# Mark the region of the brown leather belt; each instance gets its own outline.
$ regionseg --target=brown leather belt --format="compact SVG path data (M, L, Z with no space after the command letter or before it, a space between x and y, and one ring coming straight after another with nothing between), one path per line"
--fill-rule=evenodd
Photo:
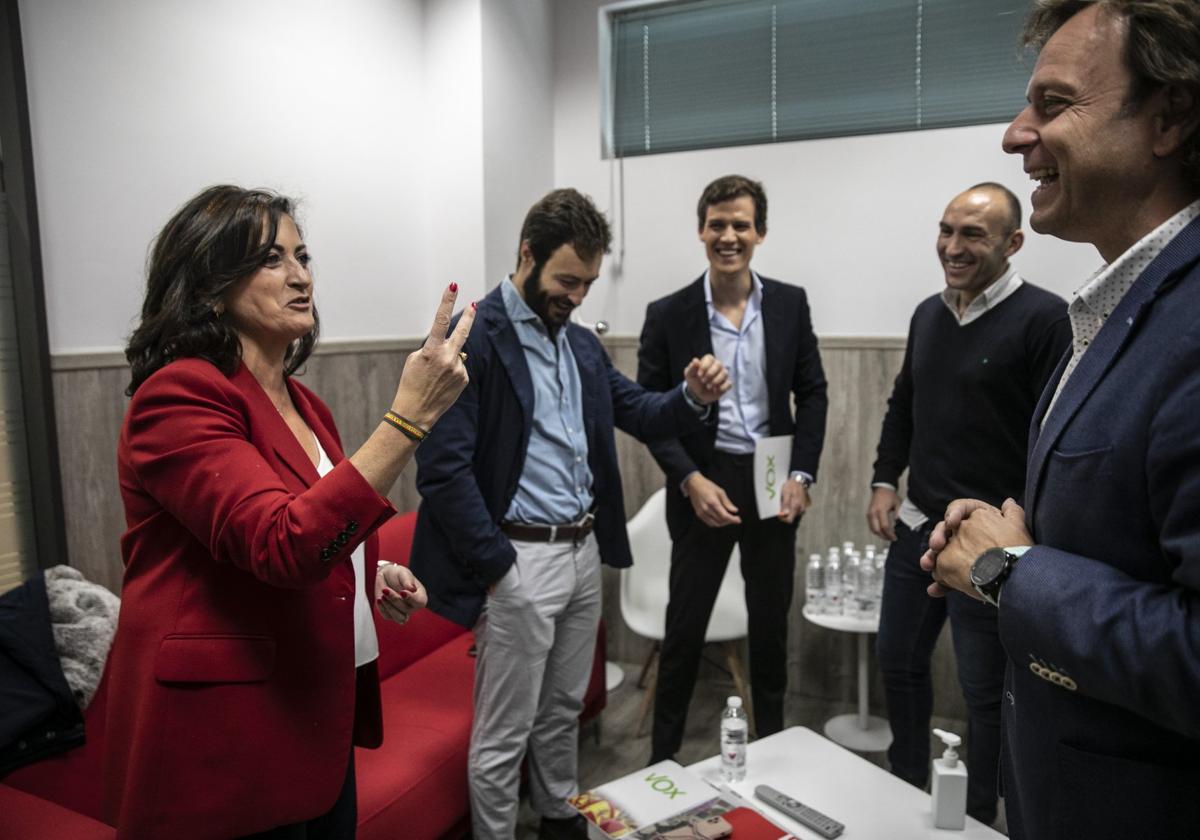
M580 522L560 525L535 525L512 522L502 522L500 526L502 532L514 539L533 542L567 542L580 543L592 532L594 524L594 515L588 512Z

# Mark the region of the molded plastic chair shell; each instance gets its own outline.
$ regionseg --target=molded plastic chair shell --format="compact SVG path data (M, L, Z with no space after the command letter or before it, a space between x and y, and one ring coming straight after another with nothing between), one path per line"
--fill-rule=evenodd
M621 574L620 607L624 621L638 635L660 642L665 634L665 615L669 592L669 577L671 542L665 519L666 488L661 488L652 495L628 524L634 562L632 567L623 569ZM735 544L722 582L706 632L706 642L722 642L744 638L747 633L747 618L739 551Z

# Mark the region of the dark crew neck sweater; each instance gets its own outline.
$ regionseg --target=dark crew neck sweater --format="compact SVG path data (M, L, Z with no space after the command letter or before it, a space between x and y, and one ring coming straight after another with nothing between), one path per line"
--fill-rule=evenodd
M956 498L977 498L997 506L1010 496L1020 501L1024 487L1030 421L1041 393L1072 339L1065 300L1026 282L999 304L965 326L960 326L938 293L923 301L912 316L902 368L896 379L883 424L872 481L896 485L906 466L909 470L908 497L930 520L940 521L947 505Z

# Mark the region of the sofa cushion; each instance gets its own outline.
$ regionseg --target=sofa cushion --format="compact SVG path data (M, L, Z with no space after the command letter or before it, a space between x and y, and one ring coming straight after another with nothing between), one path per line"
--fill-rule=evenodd
M467 756L473 707L474 659L468 653L473 636L463 633L409 667L382 682L381 690L384 724L384 746L377 750L356 749L359 821L358 838L438 838L459 824L467 810Z
M55 803L0 783L0 835L7 840L44 840L51 837L70 838L74 840L105 840L116 837L116 829L99 821L75 812Z
M84 713L86 739L84 744L69 751L17 769L2 778L2 783L58 804L98 820L103 819L101 779L102 775L104 739L106 725L107 679L106 675L102 679L93 700Z

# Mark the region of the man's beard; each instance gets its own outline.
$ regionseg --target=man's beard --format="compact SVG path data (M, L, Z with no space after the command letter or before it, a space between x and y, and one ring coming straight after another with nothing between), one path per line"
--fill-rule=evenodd
M524 298L527 304L542 321L551 336L556 336L559 329L565 324L565 320L561 322L555 320L551 313L551 297L540 285L543 263L535 262L523 285Z

